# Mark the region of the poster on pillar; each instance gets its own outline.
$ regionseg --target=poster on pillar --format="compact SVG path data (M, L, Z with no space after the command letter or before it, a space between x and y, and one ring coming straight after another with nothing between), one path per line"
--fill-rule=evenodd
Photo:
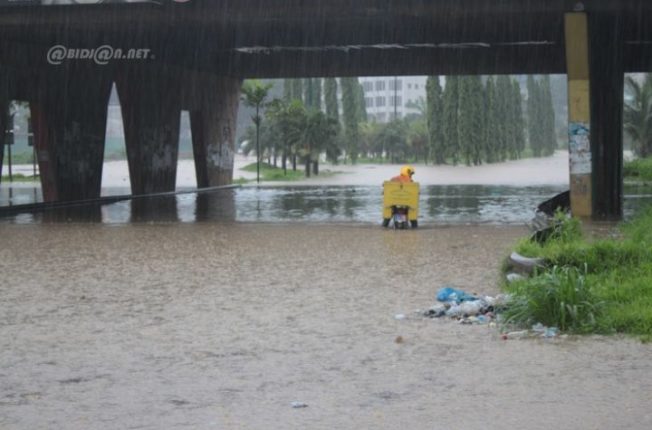
M569 169L571 175L579 175L590 174L592 170L591 159L590 136L590 128L589 124L581 122L573 122L569 124L569 159L570 164Z

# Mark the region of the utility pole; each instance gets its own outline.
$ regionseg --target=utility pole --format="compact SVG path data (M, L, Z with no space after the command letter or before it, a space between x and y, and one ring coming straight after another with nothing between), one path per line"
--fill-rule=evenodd
M397 76L395 76L394 79L394 120L398 119L397 118Z

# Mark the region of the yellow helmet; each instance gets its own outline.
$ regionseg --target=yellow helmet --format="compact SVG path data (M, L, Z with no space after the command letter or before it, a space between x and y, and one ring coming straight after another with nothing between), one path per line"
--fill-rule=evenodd
M411 166L403 166L400 171L400 175L410 177L415 174L415 171L413 167Z

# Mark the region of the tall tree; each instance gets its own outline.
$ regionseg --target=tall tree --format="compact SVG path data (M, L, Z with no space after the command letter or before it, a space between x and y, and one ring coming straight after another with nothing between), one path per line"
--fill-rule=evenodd
M460 147L462 157L467 165L477 165L481 163L481 148L483 140L482 125L482 114L483 94L481 81L479 76L462 76L459 81L459 121L458 126Z
M443 94L443 113L444 127L443 131L444 149L446 156L452 159L453 164L457 164L459 157L459 134L458 127L459 105L459 78L456 76L447 76Z
M440 83L439 76L431 76L427 78L426 89L426 117L428 133L428 154L425 159L431 158L437 164L441 164L445 163L445 143L444 139L443 106L443 92Z
M484 143L485 159L489 164L497 161L499 157L500 121L498 113L498 101L495 82L494 78L490 76L487 80L485 86L485 112Z
M542 134L540 107L540 95L539 86L533 75L528 75L527 80L527 90L528 94L527 105L527 118L528 138L531 150L535 157L541 157L543 149L541 132Z
M242 99L246 106L255 108L255 114L252 118L256 129L256 143L257 165L257 183L260 183L260 161L261 157L260 148L260 127L262 119L260 110L264 107L269 91L273 84L269 83L265 83L255 80L248 80L244 82L242 89Z
M340 80L342 91L342 109L344 128L344 138L347 154L353 164L356 164L359 154L359 112L357 100L358 98L358 79L355 77L345 77Z
M507 159L514 145L513 130L512 126L513 118L511 104L513 99L511 82L509 76L505 75L499 75L496 81L497 109L498 129L497 161L503 161Z
M544 75L541 80L540 84L541 106L541 118L543 129L544 144L543 145L544 155L548 156L553 154L557 147L555 124L555 116L551 90L550 75Z
M334 145L329 146L326 151L326 156L328 160L335 164L336 164L341 153L340 145L341 143L341 128L339 116L339 110L337 94L337 90L338 86L336 78L326 78L324 81L324 99L326 114L327 116L335 121L337 131L337 135L334 141Z
M635 154L640 157L647 157L652 155L652 75L647 74L642 84L628 75L625 80L625 100L623 120L624 130L632 139L632 149Z
M521 93L521 88L518 80L513 80L512 85L512 106L514 110L513 114L514 118L514 129L513 133L514 137L514 154L512 158L516 159L520 158L525 148L525 126L523 114L523 101Z
M362 86L356 78L356 87L355 85L357 95L356 100L357 109L358 113L357 115L359 122L367 122L368 118L366 108L366 104L365 99L364 90Z

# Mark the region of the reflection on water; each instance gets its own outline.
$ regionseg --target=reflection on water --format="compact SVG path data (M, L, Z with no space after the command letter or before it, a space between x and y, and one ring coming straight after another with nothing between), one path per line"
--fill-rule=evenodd
M202 222L206 221L344 223L380 224L382 200L381 187L358 186L296 187L249 187L204 191L126 200L105 204L74 205L2 218L2 222L27 223L72 221L101 222L109 224L148 222ZM419 222L421 226L448 224L524 224L530 221L538 204L564 190L561 186L513 187L503 186L458 185L454 186L426 186L421 189ZM629 218L639 208L652 203L652 194L649 189L627 188L624 207L625 217ZM119 194L125 190L109 190L109 194Z

